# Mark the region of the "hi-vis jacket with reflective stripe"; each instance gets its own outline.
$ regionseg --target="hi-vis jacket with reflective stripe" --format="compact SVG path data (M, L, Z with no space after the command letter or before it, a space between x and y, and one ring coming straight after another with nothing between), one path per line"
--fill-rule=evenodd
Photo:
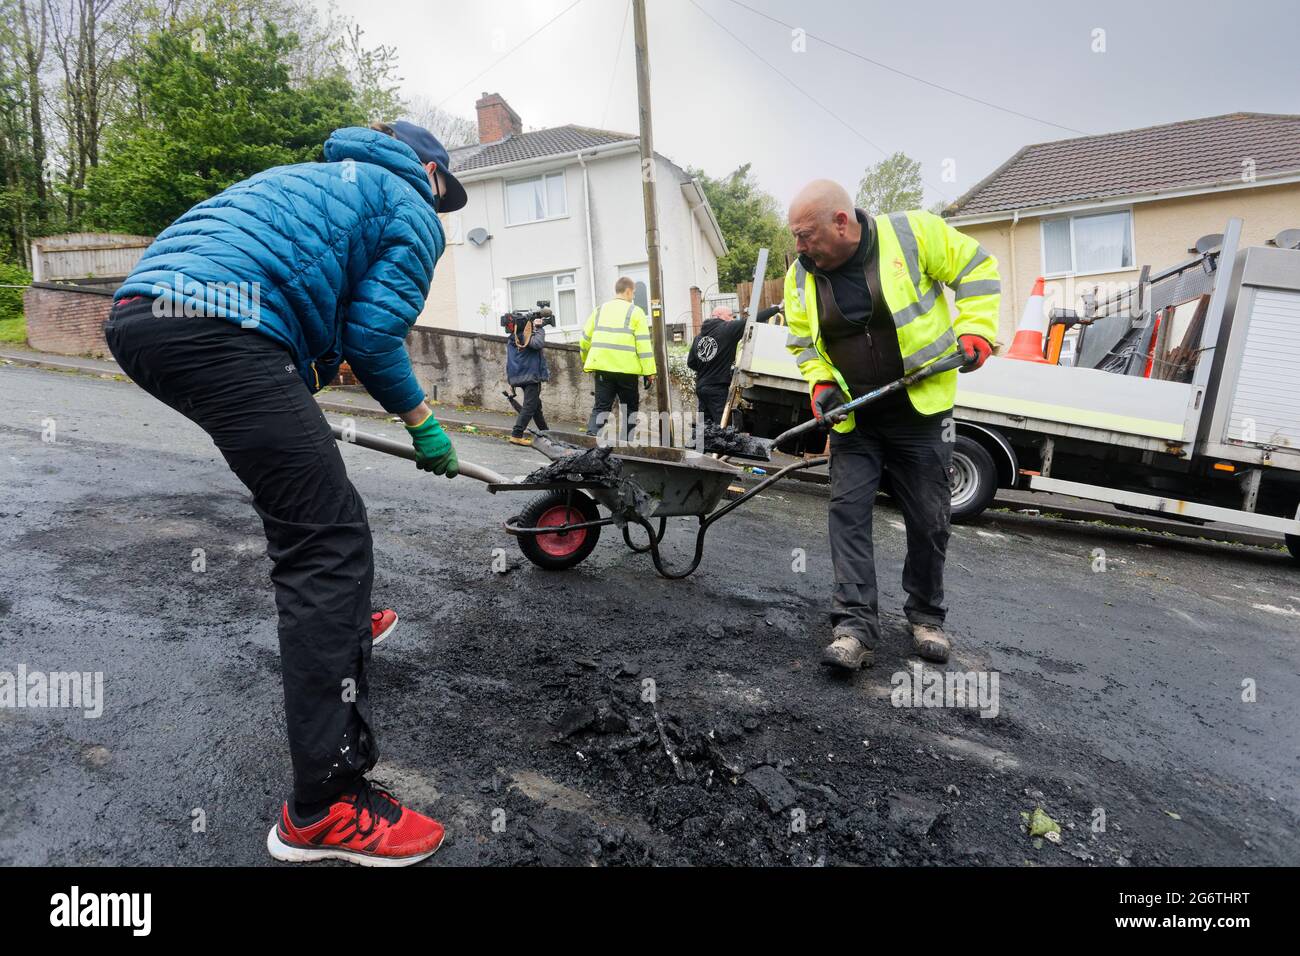
M594 311L586 322L580 343L585 372L599 371L649 376L657 373L649 325L645 311L635 304L616 297Z
M877 237L867 268L878 268L881 291L895 324L905 374L911 373L957 350L957 336L975 334L993 343L998 325L1000 282L996 260L975 241L930 212L915 210L875 217ZM828 357L819 329L816 282L801 260L796 260L786 275L784 309L789 333L787 344L809 386L833 380L848 394L845 380ZM952 407L956 392L956 370L935 375L907 389L912 405L920 414L936 414ZM952 288L960 314L953 321L940 282ZM849 433L855 426L853 414L834 429Z

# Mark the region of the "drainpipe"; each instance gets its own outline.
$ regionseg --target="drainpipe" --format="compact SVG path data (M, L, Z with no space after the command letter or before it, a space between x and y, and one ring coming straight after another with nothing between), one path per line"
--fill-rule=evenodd
M583 172L584 210L590 295L593 310L597 306L594 268L594 257L592 231L592 219L590 205L590 194L588 168L582 153L579 153L577 157Z
M1013 215L1010 230L1010 268L1012 313L1013 322L1018 322L1016 309L1018 308L1018 291L1016 265L1015 229L1020 217L1019 209L1013 211Z

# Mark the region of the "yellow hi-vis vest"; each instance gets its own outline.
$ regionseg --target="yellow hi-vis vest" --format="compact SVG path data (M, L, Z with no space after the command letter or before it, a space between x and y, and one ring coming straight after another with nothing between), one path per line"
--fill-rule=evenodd
M649 376L657 373L649 324L645 312L635 303L616 298L605 303L594 311L587 320L580 342L580 349L584 370L588 372L599 371Z
M909 374L957 350L960 335L977 334L993 344L998 328L1000 281L996 259L973 240L928 211L916 210L874 217L881 290L896 329L905 374ZM784 297L788 334L786 345L811 388L820 382L835 381L846 394L850 393L844 378L831 362L820 333L815 279L798 259L787 272ZM936 414L952 407L956 396L956 370L938 374L907 388L910 401L919 414ZM959 315L952 319L940 282L953 289ZM856 426L852 413L834 430L848 433Z

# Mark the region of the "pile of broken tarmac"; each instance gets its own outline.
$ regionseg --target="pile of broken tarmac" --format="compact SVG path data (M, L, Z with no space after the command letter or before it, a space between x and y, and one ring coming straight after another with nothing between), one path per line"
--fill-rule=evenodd
M710 422L705 425L703 446L705 454L731 455L763 461L771 460L771 443L738 430L733 426L720 427Z
M622 478L622 462L616 457L612 457L613 446L598 446L593 448L575 452L558 459L528 474L524 479L525 483L579 482L593 481L613 486Z
M647 517L654 511L655 501L636 482L623 474L623 462L614 454L614 446L599 446L586 450L576 451L532 472L524 478L524 483L546 484L592 482L602 485L615 493L615 506L610 510L616 526L623 527L634 513Z
M851 720L831 724L826 706L734 683L729 705L685 691L698 674L711 684L748 641L743 628L712 623L706 628L718 651L679 670L645 670L632 656L568 654L559 646L536 644L524 655L538 680L548 715L550 746L530 753L527 772L496 770L478 785L483 798L517 822L508 841L479 839L474 862L534 865L1043 865L1050 866L1164 864L1185 860L1199 834L1189 832L1165 845L1127 824L1137 808L1107 802L1115 816L1106 832L1094 832L1096 799L1085 775L1068 784L1052 775L1039 776L995 745L935 733L937 724L969 728L971 738L1023 743L1020 729L1004 719L946 714L895 712L870 730ZM1044 806L1061 828L1058 846L1032 837L1025 816ZM1153 777L1127 786L1157 801L1168 784ZM795 615L781 610L767 617L770 626L799 628ZM671 632L653 635L665 645L686 644L695 636ZM800 696L816 688L814 670Z

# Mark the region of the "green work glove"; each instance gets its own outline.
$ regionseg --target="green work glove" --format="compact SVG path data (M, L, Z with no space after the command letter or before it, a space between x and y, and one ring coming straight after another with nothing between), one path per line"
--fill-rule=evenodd
M416 464L420 469L453 478L458 474L458 460L452 443L440 424L432 414L418 424L405 426L412 439L416 455Z

